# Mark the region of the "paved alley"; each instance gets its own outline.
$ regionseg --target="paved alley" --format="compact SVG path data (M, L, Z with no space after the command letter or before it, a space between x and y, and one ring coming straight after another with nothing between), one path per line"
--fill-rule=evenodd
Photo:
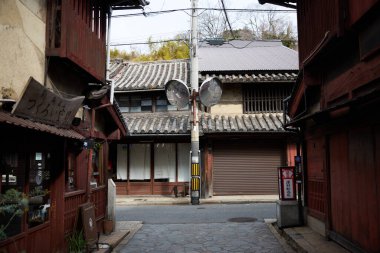
M193 206L155 206L121 207L117 207L117 218L127 219L129 213L131 214L130 219L137 219L138 215L144 224L128 241L120 244L113 252L174 252L172 253L189 252L285 252L281 245L265 223L263 218L273 218L275 215L275 204L264 203L262 204L209 205Z

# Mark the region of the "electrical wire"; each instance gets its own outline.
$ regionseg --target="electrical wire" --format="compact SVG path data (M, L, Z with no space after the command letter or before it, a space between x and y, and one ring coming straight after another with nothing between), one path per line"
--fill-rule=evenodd
M235 39L235 38L232 28L231 24L229 20L227 12L225 7L224 0L220 0L222 5L222 7L225 17L227 23L229 27L230 32L233 39Z
M242 9L234 8L236 9L216 8L195 8L198 10L203 11L202 13L205 11L211 10L215 11L242 12L273 12L290 13L294 13L297 11L295 10L281 10L261 9ZM116 15L112 15L112 18L120 18L125 17L142 16L140 15L146 16L150 16L169 13L178 12L184 12L189 15L186 11L190 11L193 9L189 8L183 8L181 9L174 9L157 11L145 12L138 13L124 14Z
M182 41L185 42L188 40L184 39L172 39L170 40L155 41L147 42L143 42L127 43L116 43L112 44L111 42L110 46L121 46L136 45L140 45L155 44L169 42L178 42Z
M110 44L110 46L115 46L113 47L121 46L140 45L156 44L160 43L171 42L181 42L181 41L187 44L188 39L172 39L170 40L154 41L148 42L144 42L126 43L118 43ZM236 49L243 49L247 47L251 44L256 41L261 41L259 40L250 40L252 41L247 41L247 44L241 47L236 46L229 41L227 41L220 45L214 45L215 47L219 47L225 44L229 44L231 46ZM280 40L283 41L288 41L297 42L297 40Z

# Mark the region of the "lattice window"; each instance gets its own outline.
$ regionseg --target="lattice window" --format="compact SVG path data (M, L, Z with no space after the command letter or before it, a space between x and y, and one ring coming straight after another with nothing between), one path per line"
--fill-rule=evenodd
M190 106L188 104L186 107L179 109L175 106L171 105L168 101L165 94L143 94L145 95L137 94L132 95L118 95L116 99L120 107L121 112L154 112L179 111L185 111L190 109Z
M290 95L291 91L291 85L265 85L258 85L246 87L243 88L243 107L244 113L270 112L283 112L283 99Z

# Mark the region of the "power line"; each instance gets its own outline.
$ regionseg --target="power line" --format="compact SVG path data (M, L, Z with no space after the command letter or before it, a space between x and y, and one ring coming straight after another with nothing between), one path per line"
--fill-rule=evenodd
M115 47L120 46L139 45L157 44L161 43L170 42L187 42L187 39L172 39L170 40L153 41L149 42L140 42L122 43L115 43L109 45ZM257 40L249 40L251 41L247 41L247 44L241 47L238 47L234 45L229 41L225 41L224 44L228 44L237 49L243 49L247 47L252 43L256 41ZM298 40L286 39L279 39L280 41L291 42L298 42Z
M219 0L221 1L223 11L225 15L226 21L229 27L230 32L232 37L232 38L236 39L235 38L232 28L231 24L228 17L224 2L223 0Z
M273 12L290 13L294 13L297 11L295 10L281 10L261 9L237 9L213 8L196 8L197 10L208 11L206 10L219 11L240 12ZM182 11L184 12L193 10L190 8L183 8L181 9L174 9L157 11L147 12L138 13L124 14L116 15L112 15L112 18L119 18L126 17L141 16L141 15L145 16L162 14L176 12Z
M137 45L142 45L155 44L169 42L175 42L184 41L185 43L186 39L172 39L170 40L153 41L149 42L142 42L126 43L116 43L112 44L111 42L110 46L120 46Z

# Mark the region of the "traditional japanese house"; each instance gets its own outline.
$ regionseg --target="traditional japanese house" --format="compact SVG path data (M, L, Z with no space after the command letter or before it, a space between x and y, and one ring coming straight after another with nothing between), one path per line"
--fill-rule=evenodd
M84 0L52 1L19 1L7 0L0 3L1 44L0 55L1 70L0 79L1 90L0 97L0 170L2 178L0 182L1 197L0 210L4 211L11 204L18 203L15 196L20 193L28 200L28 208L17 213L0 212L0 252L67 252L67 236L71 234L75 228L75 221L79 219L79 206L87 202L93 207L95 219L91 225L99 231L102 231L102 222L106 214L109 144L126 134L126 128L117 108L110 103L106 82L106 18L111 6L117 2L117 8L134 7L145 1L88 1ZM14 197L5 201L4 196Z
M183 193L189 180L189 161L190 143L189 138L190 124L189 120L190 114L189 107L179 110L167 102L164 86L167 81L173 79L179 79L188 82L189 75L188 70L188 60L175 60L169 61L138 63L127 63L120 61L113 61L110 77L115 81L115 97L118 102L128 128L128 138L124 142L117 145L117 159L114 177L117 185L117 194L142 195L151 194L166 195L173 194L175 190Z
M295 155L292 134L283 129L282 99L289 95L297 77L297 52L283 46L280 41L230 41L230 43L214 45L204 42L199 45L199 77L200 85L207 77L216 76L222 81L223 93L219 104L206 109L201 105L200 126L202 181L202 196L250 194L277 194L277 167L286 164L291 165ZM164 90L165 83L172 79L179 79L189 85L189 60L177 60L140 63L124 62L119 60L112 63L111 77L115 82L116 97L128 128L128 137L123 143L118 145L115 176L118 194L173 194L173 188L183 193L189 179L189 167L191 112L189 107L179 110L167 102Z
M300 74L289 102L288 111L292 119L288 124L300 127L303 141L303 154L304 204L306 211L306 221L308 225L325 236L338 242L353 252L380 252L380 150L380 112L380 50L380 2L375 0L365 1L326 1L279 1L263 1L282 5L290 4L297 9L298 21Z

